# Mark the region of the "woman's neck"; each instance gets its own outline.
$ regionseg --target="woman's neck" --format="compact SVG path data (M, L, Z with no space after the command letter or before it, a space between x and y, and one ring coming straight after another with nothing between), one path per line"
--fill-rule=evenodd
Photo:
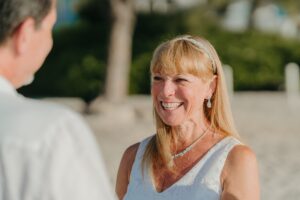
M189 145L193 142L206 131L209 126L208 122L202 121L204 122L198 123L200 122L197 123L193 121L188 121L181 125L173 128L176 140L176 144L177 148L184 148Z

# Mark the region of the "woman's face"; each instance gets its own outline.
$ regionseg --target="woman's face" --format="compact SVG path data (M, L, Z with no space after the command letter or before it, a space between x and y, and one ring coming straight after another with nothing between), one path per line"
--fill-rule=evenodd
M203 108L204 99L206 99L210 97L212 93L210 85L211 81L203 82L200 78L190 74L163 75L163 74L156 73L152 75L152 81L151 92L155 109L157 113L161 119L164 123L170 126L176 126L183 125L187 122L201 123L204 117Z

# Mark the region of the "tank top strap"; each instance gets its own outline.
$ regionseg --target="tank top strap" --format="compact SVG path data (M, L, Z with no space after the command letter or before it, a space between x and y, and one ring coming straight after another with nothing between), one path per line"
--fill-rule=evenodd
M231 136L228 136L225 140L223 147L222 146L219 150L219 162L218 166L220 169L220 174L225 164L227 158L231 150L237 145L243 145L240 141L235 138Z
M221 174L225 164L227 158L231 150L237 145L244 145L239 140L231 136L228 136L211 148L207 154L203 159L203 164L199 170L198 173L198 180L201 180L201 183L206 185L208 187L215 191L221 192L221 185L220 180Z
M141 164L143 157L144 153L149 142L154 136L153 135L147 138L146 138L140 142L133 165L130 176L130 179L140 180L143 176L142 171Z
M154 136L153 134L152 136L150 136L146 138L140 142L139 147L137 153L138 158L141 158L143 156L147 146L150 141Z

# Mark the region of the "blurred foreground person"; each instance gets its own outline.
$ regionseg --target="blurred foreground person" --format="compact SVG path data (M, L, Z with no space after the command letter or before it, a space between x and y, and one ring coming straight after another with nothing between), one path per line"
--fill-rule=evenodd
M30 82L33 78L34 73L39 69L52 47L52 29L56 19L56 2L51 0L1 0L0 5L0 200L112 200L112 193L105 169L99 156L99 150L89 129L78 115L62 107L26 98L17 93L16 89Z
M123 155L118 174L116 188L119 199L132 200L201 200L259 200L259 190L258 171L256 157L250 148L240 142L234 125L227 95L224 77L221 63L215 50L209 42L202 38L187 35L175 38L160 45L154 53L151 65L151 72L152 80L151 91L156 122L156 134L128 148Z

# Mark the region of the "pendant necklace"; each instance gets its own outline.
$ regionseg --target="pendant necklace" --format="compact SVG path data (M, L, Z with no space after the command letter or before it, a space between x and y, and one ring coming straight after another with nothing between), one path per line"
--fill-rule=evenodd
M183 150L180 152L173 155L172 154L172 159L174 160L185 155L187 153L194 147L196 143L202 139L208 131L209 128L207 128L198 138L187 147Z

